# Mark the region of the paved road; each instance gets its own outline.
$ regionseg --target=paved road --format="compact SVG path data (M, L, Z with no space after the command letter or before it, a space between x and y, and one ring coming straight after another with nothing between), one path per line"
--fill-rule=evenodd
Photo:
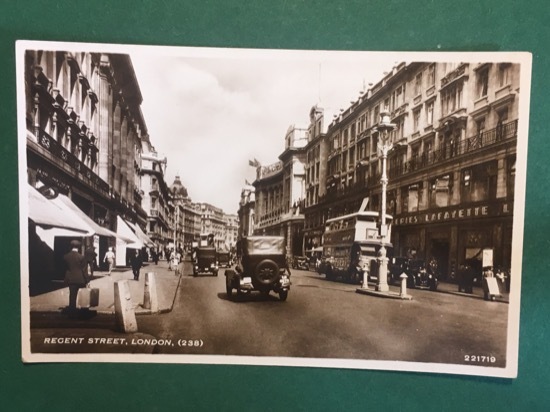
M196 278L186 275L182 279L172 313L138 317L139 330L157 337L171 339L201 339L204 343L202 347L159 346L159 353L217 354L224 355L306 357L327 358L347 358L373 360L396 360L463 364L466 355L494 356L494 363L472 362L466 364L504 367L506 347L507 304L491 302L443 293L420 290L411 290L412 301L391 300L354 293L357 286L327 281L313 272L292 270L292 285L287 302L280 302L274 293L267 297L257 293L246 296L236 303L226 297L223 269L218 277L203 275Z

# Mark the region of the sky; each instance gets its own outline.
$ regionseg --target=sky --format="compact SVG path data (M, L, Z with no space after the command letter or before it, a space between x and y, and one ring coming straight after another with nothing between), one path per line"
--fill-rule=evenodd
M129 52L143 97L142 110L151 142L159 154L167 157L166 183L170 186L178 174L193 202L206 202L221 208L227 213L237 213L241 191L247 179L251 183L255 177L255 169L249 166L248 161L255 158L265 165L276 162L284 149L284 138L289 126L308 127L310 108L315 105L325 108L325 129L332 120L332 114L349 107L352 101L357 99L360 91L381 80L385 71L390 71L397 62L395 55L383 56L360 52L329 52L226 49L164 49L160 52L149 49Z

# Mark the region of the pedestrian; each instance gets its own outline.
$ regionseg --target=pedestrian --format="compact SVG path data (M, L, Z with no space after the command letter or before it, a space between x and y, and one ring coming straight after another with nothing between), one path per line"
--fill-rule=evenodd
M74 317L77 313L76 303L79 289L87 286L89 282L86 268L87 264L85 257L79 253L80 241L74 240L70 242L71 250L63 257L66 269L65 274L65 282L69 288L69 303L68 310L69 316Z
M169 260L168 265L168 270L170 270L171 272L174 262L174 261L176 257L174 250L172 249L169 255L168 260Z
M91 246L86 249L85 254L86 264L87 262L88 274L91 276L93 276L94 269L96 257L97 257L97 253L95 251L95 247Z
M108 266L108 275L111 275L112 270L114 266L115 258L115 254L112 247L109 247L107 252L106 253L104 258L104 262L107 262Z
M153 250L152 251L152 257L155 264L156 265L158 265L159 257L159 252L155 249Z
M140 273L140 269L142 266L143 261L139 250L137 249L136 248L135 253L135 254L131 256L130 260L134 278L134 280L139 280Z

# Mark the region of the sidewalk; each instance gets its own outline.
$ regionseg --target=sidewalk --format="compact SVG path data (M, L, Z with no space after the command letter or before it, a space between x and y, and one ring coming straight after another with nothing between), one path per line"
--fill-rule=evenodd
M467 297L478 299L484 299L484 293L481 287L474 286L472 294L461 292L458 291L458 285L453 283L439 282L437 289L438 292L447 293ZM495 302L509 303L509 293L505 293L500 296L496 296Z
M180 271L178 276L174 271L168 271L168 262L159 260L158 266L151 262L141 268L139 281L134 281L131 269L127 268L116 269L109 275L105 272L94 272L94 279L90 283L90 287L99 289L99 307L90 308L100 314L113 315L115 310L114 299L114 282L121 280L128 280L132 301L136 315L150 314L152 310L143 308L145 280L145 272L155 272L158 299L159 303L159 311L162 313L171 311L184 267L190 263L185 261L180 264ZM30 308L31 314L48 313L60 313L68 305L69 297L69 288L65 287L54 291L31 297L30 302Z

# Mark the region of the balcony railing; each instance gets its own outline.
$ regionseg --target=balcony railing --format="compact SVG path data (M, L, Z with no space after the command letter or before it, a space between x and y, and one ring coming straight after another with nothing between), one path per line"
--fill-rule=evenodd
M82 181L84 176L92 186L97 190L102 192L108 196L110 186L74 155L44 131L40 131L40 135L38 139L40 146L49 151L54 156L69 166Z
M483 149L499 143L503 141L517 137L517 120L516 120L469 138L455 145L448 145L436 150L414 156L411 160L400 163L393 163L390 161L388 167L388 173L390 180L409 173L421 170L463 155L470 155ZM367 182L361 181L354 182L345 186L332 186L339 178L338 174L327 178L327 191L325 195L319 196L317 204L321 204L325 202L331 202L350 194L358 194L367 189ZM369 175L368 185L376 184L380 183L381 173L379 173Z
M390 164L388 174L390 179L444 162L457 157L474 153L485 148L501 142L505 140L517 137L517 120L507 123L464 140L456 144L449 144L431 152L419 155L406 162L394 165ZM380 180L380 174L370 177L376 181Z

